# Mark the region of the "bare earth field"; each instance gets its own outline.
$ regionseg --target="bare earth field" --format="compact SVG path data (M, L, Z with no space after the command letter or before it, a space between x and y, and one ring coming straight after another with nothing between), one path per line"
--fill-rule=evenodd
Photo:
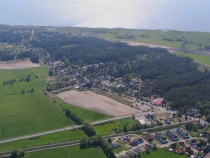
M135 109L111 99L102 95L97 94L90 91L86 91L80 92L73 90L72 91L68 91L60 93L57 96L64 101L70 104L84 108L98 112L114 116L123 116L132 114L140 112L140 110Z
M20 69L29 68L38 67L41 65L33 63L29 60L18 60L18 61L2 62L0 62L0 69L6 69L10 70L15 69Z
M170 52L175 52L176 50L177 49L168 46L164 46L152 44L143 43L139 42L136 42L124 40L121 42L125 42L129 44L127 45L136 46L147 46L153 48L157 48L157 47L166 49Z

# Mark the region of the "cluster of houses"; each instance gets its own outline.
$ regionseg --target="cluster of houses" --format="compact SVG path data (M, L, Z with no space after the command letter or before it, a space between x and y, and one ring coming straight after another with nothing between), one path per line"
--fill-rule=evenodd
M133 141L128 144L133 147L135 146L139 146L138 145L143 143L145 141L141 138L137 138L139 139Z
M161 133L160 132L156 132L155 137L163 144L169 143L168 142L168 141L165 136Z
M180 135L185 139L189 139L190 137L190 136L187 132L180 128L177 128L176 132Z
M122 138L118 138L113 144L112 142L112 147L115 149L121 146L119 142L117 141L123 141L126 147L127 146L131 146L128 148L132 147L131 148L130 150L126 152L122 152L119 157L121 158L125 158L134 157L138 154L148 149L151 149L152 147L151 145L146 143L147 144L142 144L144 143L144 139L140 137L136 138L136 136L134 139L129 137L130 136L126 136Z
M61 70L59 71L64 70L65 66L64 62L60 61L55 61L53 62L48 62L47 65L49 66L50 70L56 69L54 70ZM67 68L66 67L66 69L67 69Z
M166 135L167 135L174 141L179 141L179 139L174 133L169 130L166 131Z

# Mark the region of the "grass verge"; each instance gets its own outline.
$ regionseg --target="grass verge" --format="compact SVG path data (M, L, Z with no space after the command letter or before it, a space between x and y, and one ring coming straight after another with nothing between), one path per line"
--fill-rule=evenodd
M64 148L51 150L38 152L31 153L27 153L26 156L28 158L49 158L47 157L54 158L106 158L106 155L105 155L100 147L94 148L90 148L82 150L78 147L80 146L71 146L73 147L68 147Z

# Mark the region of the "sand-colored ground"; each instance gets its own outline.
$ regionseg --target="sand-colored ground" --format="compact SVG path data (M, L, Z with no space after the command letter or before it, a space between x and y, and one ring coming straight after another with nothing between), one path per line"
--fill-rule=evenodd
M122 104L116 101L102 95L97 94L90 91L86 91L80 92L73 90L72 91L68 91L60 93L57 96L61 99L68 103L84 108L88 109L102 113L114 116L121 116L128 115L140 112L140 111L134 108L132 108L127 105Z
M130 41L124 40L122 41L128 43L128 45L135 46L147 46L153 48L157 48L157 47L166 49L170 52L175 52L176 50L176 48L171 48L173 47L158 45L145 43L137 42Z
M20 69L29 68L38 67L41 65L34 63L33 63L29 60L17 60L17 61L1 62L0 63L0 69L6 69L10 70L15 69Z

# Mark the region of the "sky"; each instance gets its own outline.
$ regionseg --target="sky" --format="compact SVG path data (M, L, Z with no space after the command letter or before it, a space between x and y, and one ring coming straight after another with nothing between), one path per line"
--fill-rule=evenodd
M86 27L92 27L96 28L100 27L105 28L122 28L145 29L168 29L190 31L205 31L210 32L210 0L139 0L0 0L0 24L16 25L57 26Z

